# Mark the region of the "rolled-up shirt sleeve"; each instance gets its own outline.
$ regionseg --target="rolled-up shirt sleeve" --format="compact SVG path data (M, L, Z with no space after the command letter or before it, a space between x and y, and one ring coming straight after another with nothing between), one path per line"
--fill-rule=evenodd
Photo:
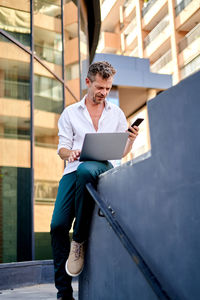
M57 152L59 155L59 150L62 148L72 149L73 145L73 131L71 123L69 117L67 109L65 109L61 115L58 122L58 131L59 141L58 145Z

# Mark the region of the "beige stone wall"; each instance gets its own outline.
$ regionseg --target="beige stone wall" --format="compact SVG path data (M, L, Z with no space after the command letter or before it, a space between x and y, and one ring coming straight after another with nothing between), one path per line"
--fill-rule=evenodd
M34 209L34 231L37 232L49 232L50 230L50 224L52 216L54 205L55 204L35 204Z

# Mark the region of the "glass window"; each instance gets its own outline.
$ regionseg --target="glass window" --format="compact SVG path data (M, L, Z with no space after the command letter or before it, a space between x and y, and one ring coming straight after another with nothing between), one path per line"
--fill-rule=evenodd
M78 6L77 1L65 1L66 3L64 6L64 33L65 55L65 77L67 85L78 100L80 100L80 78L79 55L79 42L78 35L79 37L78 30ZM66 106L76 102L76 99L71 95L66 88L65 94L65 98Z
M61 1L59 0L34 0L34 12L36 13L40 12L39 13L56 18L61 19Z
M12 1L5 1L5 5L1 4L0 5L0 28L7 32L8 33L24 45L28 47L30 47L30 1L17 1L19 2L15 3ZM5 41L10 42L10 41L5 39Z
M0 223L1 227L0 234L0 262L12 262L22 260L31 260L31 249L26 248L26 244L31 246L30 238L31 226L30 210L31 200L31 195L30 178L31 174L30 169L30 56L16 45L12 43L8 44L8 40L0 35L0 187L1 191L0 196Z
M87 72L89 65L89 56L88 39L88 34L87 27L88 29L87 16L87 11L83 4L81 7L80 16L80 58L81 74L87 74ZM83 96L83 92L82 90L82 95L80 96ZM84 78L81 79L84 80ZM82 86L81 88L83 88Z
M48 259L52 258L49 229L50 231L50 224L59 181L62 176L64 167L64 163L57 154L58 134L58 127L57 125L60 114L63 109L63 84L56 79L47 69L42 66L39 62L35 61L34 64L34 130L35 137L34 158L34 185L35 189L34 200L34 221L35 243L35 257L37 260L42 259Z
M62 47L61 24L61 1L51 0L40 1L38 0L34 0L34 46L35 52L42 60L46 62L51 69L58 75L62 77Z
M63 109L63 84L55 76L62 78L64 66L65 70L67 89L65 86L66 106L80 99L80 61L88 60L86 8L83 8L80 35L78 31L78 9L77 0L64 0L64 24L65 66L62 65L62 59L63 49L62 45L61 6L61 0L33 0L34 8L34 28L33 33L35 53L43 62L48 67L46 68L35 59L33 68L34 72L33 80L30 76L30 55L0 34L0 191L0 263L32 260L32 171L31 167L34 168L34 222L35 244L35 259L52 259L49 230L55 200L57 192L58 183L62 176L64 164L57 154L58 136L58 120ZM16 1L12 0L0 1L0 28L16 39L30 50L31 31L30 27L30 5L31 1L27 0ZM34 143L33 147L34 165L31 166L31 122L30 118L31 104L30 100L32 89L34 93L34 124ZM80 44L79 37L81 34L81 58L79 54Z
M40 110L57 113L61 113L63 106L62 85L61 83L51 76L52 77L48 77L42 76L38 74L39 75L35 75L34 80L34 90L35 108Z

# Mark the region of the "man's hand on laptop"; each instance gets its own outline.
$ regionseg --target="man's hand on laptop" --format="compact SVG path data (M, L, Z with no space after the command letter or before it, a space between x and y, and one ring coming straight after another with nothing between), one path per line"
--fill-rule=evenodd
M81 150L72 150L71 149L70 154L68 158L68 162L71 163L69 162L74 162L74 161L79 159Z
M61 159L64 160L69 160L67 161L72 162L79 159L81 150L73 150L65 148L61 148L59 151L59 153L58 153Z
M130 127L128 128L132 131L130 132L131 131L127 131L129 134L129 141L133 143L135 140L137 136L139 131L139 127L137 126L133 126L135 127Z

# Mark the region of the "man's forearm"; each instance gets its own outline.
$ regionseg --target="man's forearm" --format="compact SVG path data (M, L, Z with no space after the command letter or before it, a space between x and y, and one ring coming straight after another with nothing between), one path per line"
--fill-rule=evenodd
M59 155L62 160L68 160L68 162L72 162L78 159L79 159L80 155L80 150L76 149L78 150L72 150L65 148L61 148L59 151Z
M61 148L59 151L59 155L62 160L68 160L68 159L70 156L73 150L72 150L65 148Z
M138 134L139 129L138 126L133 126L135 127L129 127L129 131L126 131L129 133L129 137L126 144L123 156L124 158L132 149L133 144Z
M133 143L135 141L131 141L129 138L127 141L123 155L124 158L131 150L133 145Z

